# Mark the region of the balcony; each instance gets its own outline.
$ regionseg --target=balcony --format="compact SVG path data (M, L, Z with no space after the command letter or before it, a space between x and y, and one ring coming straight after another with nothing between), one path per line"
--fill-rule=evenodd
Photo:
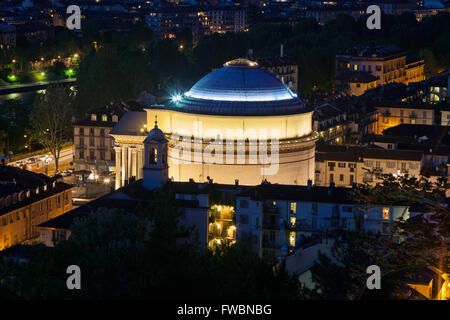
M76 147L75 145L76 149L86 149L86 146L84 145L76 145Z

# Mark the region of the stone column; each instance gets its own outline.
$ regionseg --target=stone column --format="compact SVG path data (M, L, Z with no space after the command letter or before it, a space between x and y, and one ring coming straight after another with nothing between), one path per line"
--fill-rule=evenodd
M131 147L128 147L127 150L128 151L127 154L127 179L129 180L132 175L132 164Z
M115 189L117 189L121 187L122 186L121 181L122 162L121 161L121 147L114 147L115 153L115 173L116 171Z
M134 148L131 148L131 152L132 166L132 171L131 176L134 176L136 181L137 179L137 151L136 147L132 147Z
M122 149L122 164L121 168L122 172L121 179L122 177L122 186L124 186L126 181L128 180L128 148L125 146L123 146Z
M137 179L142 179L143 175L142 176L143 164L143 159L142 161L143 155L143 150L142 146L138 146L137 149L137 159L136 163L137 171Z

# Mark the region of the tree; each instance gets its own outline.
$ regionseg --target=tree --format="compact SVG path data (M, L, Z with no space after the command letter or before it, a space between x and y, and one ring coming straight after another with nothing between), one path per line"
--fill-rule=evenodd
M263 259L241 247L221 248L214 252L203 250L195 245L195 237L187 237L193 241L178 241L181 237L185 238L187 229L179 228L177 221L182 212L170 192L157 192L155 199L137 208L131 208L126 212L115 209L101 208L82 218L77 219L71 230L70 239L57 241L54 248L47 248L40 245L24 247L22 252L23 262L0 259L0 292L11 292L18 299L143 299L210 299L243 298L280 299L297 299L302 297L302 291L296 275L289 275L283 266ZM81 268L81 290L66 290L66 267L75 264Z
M10 151L17 151L23 149L25 140L24 135L25 129L28 125L28 116L29 112L25 104L19 99L8 99L0 104L0 132L4 132L0 136L1 141L0 146L2 147L0 151L3 151L5 155Z
M49 87L45 93L38 94L35 99L33 108L30 115L30 123L35 139L53 154L55 162L56 172L58 172L58 164L60 155L61 147L66 136L70 132L72 112L72 106L74 94L72 90L68 87Z

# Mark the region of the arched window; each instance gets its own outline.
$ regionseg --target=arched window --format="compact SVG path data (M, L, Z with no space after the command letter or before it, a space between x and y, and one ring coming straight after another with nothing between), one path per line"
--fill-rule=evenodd
M150 164L157 164L157 149L153 148L150 150L149 159Z
M97 115L96 114L92 114L91 117L91 121L97 121Z
M113 115L112 117L112 121L114 122L118 122L118 116L117 115Z
M106 122L108 119L107 120L107 115L103 114L102 117L102 121Z

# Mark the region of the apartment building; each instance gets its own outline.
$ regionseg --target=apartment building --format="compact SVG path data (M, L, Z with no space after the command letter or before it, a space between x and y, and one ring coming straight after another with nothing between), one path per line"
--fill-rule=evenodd
M207 9L205 12L207 19L207 24L209 31L208 33L218 33L235 32L248 31L249 26L248 21L248 16L247 9L242 7L218 6Z
M73 162L76 170L93 170L99 173L106 171L115 171L115 162L114 139L108 134L126 111L142 108L137 104L121 102L115 104L111 104L99 109L92 111L85 119L78 121L73 124L74 130L74 158Z
M203 33L209 29L209 25L208 18L205 11L199 7L193 6L186 6L178 5L169 7L157 8L150 10L146 18L147 25L155 34L161 38L176 38L176 34L184 29L190 29L195 37Z
M274 74L294 92L298 92L298 65L293 61L289 58L284 56L283 52L283 48L281 46L280 51L280 57L260 58L255 59L259 66L265 69Z
M397 204L382 204L371 207L363 207L358 205L351 195L351 188L312 186L311 182L306 186L281 185L266 183L245 190L236 195L236 213L237 243L245 244L262 257L276 257L292 255L315 235L336 233L340 230L353 230L357 229L384 234L389 234L392 222L398 219L403 213L407 219L409 215L407 207Z
M360 71L367 72L377 78L376 86L384 85L395 82L407 84L424 80L424 60L413 58L407 58L407 54L395 46L390 46L358 47L349 48L336 56L336 77L342 81L345 77L342 75L351 71Z
M313 116L313 126L314 130L318 132L319 137L322 141L327 142L334 144L340 144L344 143L346 133L350 128L348 124L347 118L347 114L340 109L332 105L326 103L316 107Z
M315 184L318 186L328 186L332 183L337 186L342 187L350 187L354 184L360 184L365 183L374 184L382 180L377 177L378 174L408 175L418 177L420 176L424 156L422 151L398 150L392 150L380 148L366 147L324 146L318 146L316 153L315 172Z
M21 243L34 243L38 240L40 235L37 225L61 215L72 209L72 186L62 182L58 182L42 174L38 174L22 169L10 166L0 165L0 250L3 250L14 245Z
M366 71L349 71L338 74L335 78L335 91L338 92L344 93L351 96L359 96L363 94L368 90L376 88L377 84L377 79L378 78Z
M0 24L0 49L8 49L15 48L16 44L16 27L13 25L4 24Z
M376 134L382 134L384 130L402 124L420 124L431 125L434 123L435 111L433 105L423 104L418 104L414 105L410 104L392 104L387 102L375 107L379 112Z

